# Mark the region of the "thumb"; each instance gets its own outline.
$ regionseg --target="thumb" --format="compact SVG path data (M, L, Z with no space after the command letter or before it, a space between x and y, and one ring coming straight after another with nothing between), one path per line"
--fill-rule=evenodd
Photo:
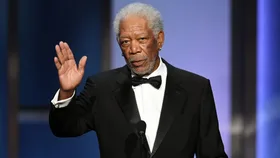
M80 60L79 63L78 70L82 75L84 73L84 69L86 64L87 58L87 56L83 56Z

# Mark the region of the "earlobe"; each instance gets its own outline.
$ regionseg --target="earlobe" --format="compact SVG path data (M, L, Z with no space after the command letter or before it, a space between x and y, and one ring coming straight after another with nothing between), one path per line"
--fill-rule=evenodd
M162 45L159 41L158 46L160 51L162 47Z

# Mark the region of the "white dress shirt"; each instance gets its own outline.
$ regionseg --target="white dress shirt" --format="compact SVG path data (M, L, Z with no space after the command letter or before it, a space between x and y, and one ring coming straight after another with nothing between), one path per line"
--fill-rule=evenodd
M153 86L148 83L147 84L143 84L136 86L132 86L133 89L135 94L138 109L141 119L141 120L145 121L147 126L146 129L146 133L147 141L149 145L151 151L152 151L154 144L157 132L162 107L164 96L166 84L167 72L167 68L165 64L163 63L161 57L159 66L154 72L147 76L144 76L144 78L148 78L153 77L159 75L161 75L162 83L159 89L154 88ZM74 95L74 94L70 98L58 101L58 98L59 90L58 90L55 95L51 102L57 108L62 108L67 106Z

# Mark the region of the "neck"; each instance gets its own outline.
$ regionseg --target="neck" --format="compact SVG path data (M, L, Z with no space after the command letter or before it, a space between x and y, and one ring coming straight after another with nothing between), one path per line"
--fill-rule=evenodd
M155 64L153 69L150 73L150 74L154 72L159 66L160 64L160 59L158 55L156 58Z

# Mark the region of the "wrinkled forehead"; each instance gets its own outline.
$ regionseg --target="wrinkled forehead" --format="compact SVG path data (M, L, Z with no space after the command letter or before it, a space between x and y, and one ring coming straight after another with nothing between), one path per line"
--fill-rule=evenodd
M136 32L134 33L139 32L137 33L145 32L149 32L152 30L149 28L148 21L145 17L137 16L129 16L124 18L120 21L119 30L120 30L120 34L127 32Z

